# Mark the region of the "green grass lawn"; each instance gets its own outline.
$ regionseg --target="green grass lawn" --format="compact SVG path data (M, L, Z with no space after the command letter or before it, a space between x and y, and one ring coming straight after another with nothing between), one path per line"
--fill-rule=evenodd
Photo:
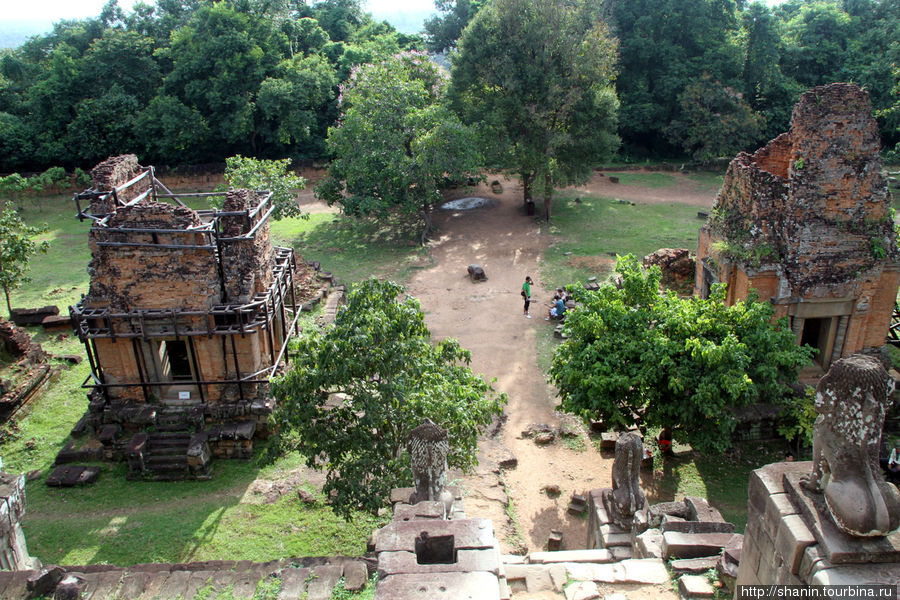
M641 257L663 247L696 249L698 230L704 221L697 218L698 211L708 211L703 207L675 203L663 204L651 204L633 203L605 197L580 196L582 202L576 203L571 195L561 194L554 204L554 213L549 231L554 241L545 254L542 269L542 277L546 285L554 287L586 280L595 276L602 280L614 266L616 254L622 255L631 253Z

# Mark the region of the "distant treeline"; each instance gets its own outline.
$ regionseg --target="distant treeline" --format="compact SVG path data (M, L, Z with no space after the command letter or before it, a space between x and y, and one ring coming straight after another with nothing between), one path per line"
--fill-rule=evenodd
M140 4L126 14L111 0L96 19L57 22L52 32L0 53L0 172L43 170L49 166L88 167L110 155L133 151L147 164L184 165L217 162L236 154L268 158L327 159L324 139L339 114L341 87L358 65L379 60L403 50L445 50L453 47L461 31L484 2L442 0L436 3L442 13L427 22L422 36L408 36L362 11L359 0L324 0L308 4L302 0L159 0L154 6ZM868 89L879 116L884 144L889 148L900 142L900 110L886 110L897 104L900 45L900 0L792 0L776 8L733 0L585 0L598 2L618 42L619 132L626 155L694 155L699 144L714 154L717 131L740 132L742 144L751 149L787 128L791 107L803 89L834 81L854 81Z

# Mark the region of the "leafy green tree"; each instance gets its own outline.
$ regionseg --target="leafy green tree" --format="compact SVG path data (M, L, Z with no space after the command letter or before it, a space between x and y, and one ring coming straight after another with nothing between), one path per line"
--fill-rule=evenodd
M756 140L760 130L761 119L743 99L742 94L715 81L709 74L705 74L687 85L679 97L681 108L680 117L669 124L665 132L673 143L678 144L696 160L706 164L720 157L730 157Z
M438 53L455 48L462 32L483 4L483 0L436 0L434 4L436 9L443 15L436 15L426 20L424 24L424 30L430 52Z
M273 160L259 159L237 155L226 159L225 179L232 187L259 190L269 190L272 194L271 200L273 206L272 219L279 220L286 217L301 216L301 211L297 202L297 191L305 188L305 179L289 171L290 159ZM303 216L308 219L308 214Z
M45 228L29 226L23 222L13 207L7 206L0 213L0 285L4 292L8 313L11 313L10 291L31 280L27 275L28 263L32 255L39 252L45 253L49 247L49 241L36 242L33 238L46 232ZM0 183L0 191L12 189L22 189L21 177L16 181L10 176L6 176Z
M316 194L331 204L339 203L347 214L382 216L395 209L420 216L423 222L422 241L431 229L431 212L434 204L441 200L439 187L445 178L460 179L477 172L481 164L474 133L440 103L445 84L437 66L422 54L404 53L380 63L359 67L342 91L343 112L337 126L329 129L328 144L335 157L329 166L329 176L317 187Z
M370 279L355 286L331 327L301 336L290 371L273 381L272 390L278 404L274 416L283 445L292 445L307 457L309 466L328 471L323 492L333 496L336 510L347 517L355 508L376 511L386 505L392 488L410 485L409 455L404 451L409 433L427 417L450 434L449 466L468 470L476 464L478 433L502 412L505 394L494 395L491 386L467 367L471 355L451 338L433 345L418 300L403 296L404 290L397 284Z
M702 451L727 449L735 423L730 409L756 402L782 402L789 383L796 380L798 369L807 364L813 351L807 346L799 347L785 319L773 324L771 304L753 299L730 306L724 304L724 286L714 290L709 299L683 298L659 291L660 270L657 266L644 273L635 256L620 257L615 270L622 276L621 288L608 285L595 292L580 292L576 299L582 305L567 317L565 328L568 339L555 351L550 376L559 388L562 408L587 418L601 419L610 427L677 427L676 436Z
M615 75L616 45L600 16L596 4L589 1L567 2L560 0L495 0L480 10L462 34L457 55L453 59L451 93L455 107L469 124L476 122L485 135L492 162L522 174L527 202L533 184L535 191L544 195L544 217L549 221L554 187L585 181L596 163L610 156L619 144L615 131L617 103L612 84Z
M692 80L705 72L726 86L739 89L743 56L736 0L608 0L612 32L619 40L619 76L616 82L616 88L621 107L619 132L626 148L635 153L669 153L673 151L663 130L680 112L678 97Z
M237 10L226 2L203 4L192 14L187 24L172 32L169 48L158 49L158 54L172 65L164 80L164 94L174 96L191 109L196 109L206 122L210 135L210 150L233 152L254 150L255 116L255 99L260 84L278 63L283 52L287 50L287 39L281 34L276 32L271 22L254 18Z

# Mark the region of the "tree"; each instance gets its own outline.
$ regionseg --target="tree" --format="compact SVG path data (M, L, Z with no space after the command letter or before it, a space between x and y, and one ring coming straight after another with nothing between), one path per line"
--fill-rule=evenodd
M677 99L691 80L705 72L724 85L737 88L743 62L736 0L609 0L611 28L619 40L620 60L616 89L621 104L620 131L625 147L633 152L672 153L662 129L677 116L680 110Z
M288 171L291 159L274 160L258 159L236 155L226 159L225 180L233 187L257 190L267 190L271 192L271 200L273 208L272 219L279 220L286 217L301 216L301 211L297 202L297 191L305 188L305 179ZM303 216L308 219L308 214Z
M274 416L282 445L294 445L307 459L309 466L328 471L323 492L333 496L336 510L347 517L355 508L376 511L387 504L391 488L410 485L409 455L404 451L409 432L427 418L450 433L449 466L470 470L476 463L478 433L502 412L506 394L494 395L492 387L467 367L471 354L450 338L433 345L419 303L411 297L402 297L404 290L397 284L370 279L354 286L333 325L324 331L305 333L298 341L291 371L273 381L272 390L278 404Z
M680 117L670 123L665 132L673 144L679 145L700 163L708 163L720 157L730 157L756 140L760 130L761 119L744 100L740 93L713 80L709 73L688 84L679 96Z
M531 185L544 196L544 217L549 221L554 187L586 181L595 163L608 157L619 144L615 131L617 104L612 85L615 74L616 44L598 13L597 4L587 0L568 2L561 0L496 0L482 8L464 31L459 43L459 52L453 59L451 93L456 110L470 123L477 122L490 141L484 145L492 150L493 162L521 173L525 187L525 201L529 199Z
M339 203L348 215L384 215L394 209L410 214L417 214L422 220L422 242L430 231L432 206L441 199L439 187L445 179L464 179L478 171L482 163L474 133L440 102L443 95L444 81L438 67L420 53L402 53L377 64L363 65L356 70L342 91L342 113L338 125L329 129L328 146L335 156L329 167L329 176L317 187L316 194L330 204Z
M726 307L723 286L716 287L709 299L683 298L659 291L660 270L657 266L643 273L637 259L632 256L620 257L615 270L622 276L621 288L608 285L595 292L578 292L579 307L566 318L565 331L568 338L555 352L550 376L558 386L563 409L591 419L602 419L608 427L677 427L676 436L702 451L727 449L735 423L730 409L757 402L786 403L787 384L796 380L798 369L807 364L814 350L798 346L785 319L772 324L773 309L769 303L752 299Z
M45 253L49 247L49 241L36 242L33 238L46 232L45 228L34 227L25 224L12 207L7 206L0 213L0 285L4 292L8 311L11 315L10 291L31 280L27 276L28 260L37 252ZM11 176L6 176L0 183L0 190L3 190L7 183L18 186L18 181L14 182L9 181Z
M443 14L434 16L424 21L424 30L430 52L438 53L450 50L456 47L457 42L466 26L482 6L484 0L436 0L434 4L436 9Z

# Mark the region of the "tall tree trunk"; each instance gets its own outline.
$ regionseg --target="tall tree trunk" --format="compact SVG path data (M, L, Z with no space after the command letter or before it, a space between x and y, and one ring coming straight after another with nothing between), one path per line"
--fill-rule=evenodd
M528 172L521 172L521 176L523 188L523 203L527 205L532 199L532 189L533 175Z
M8 311L9 318L12 319L11 308L10 298L7 287L3 285L4 296L5 294L6 303Z
M421 236L420 241L423 246L426 243L432 227L432 218L431 211L432 205L428 203L423 203L422 211L421 212L424 225Z
M549 222L551 214L551 207L553 195L552 177L548 172L545 176L545 188L546 186L544 204L544 219Z

